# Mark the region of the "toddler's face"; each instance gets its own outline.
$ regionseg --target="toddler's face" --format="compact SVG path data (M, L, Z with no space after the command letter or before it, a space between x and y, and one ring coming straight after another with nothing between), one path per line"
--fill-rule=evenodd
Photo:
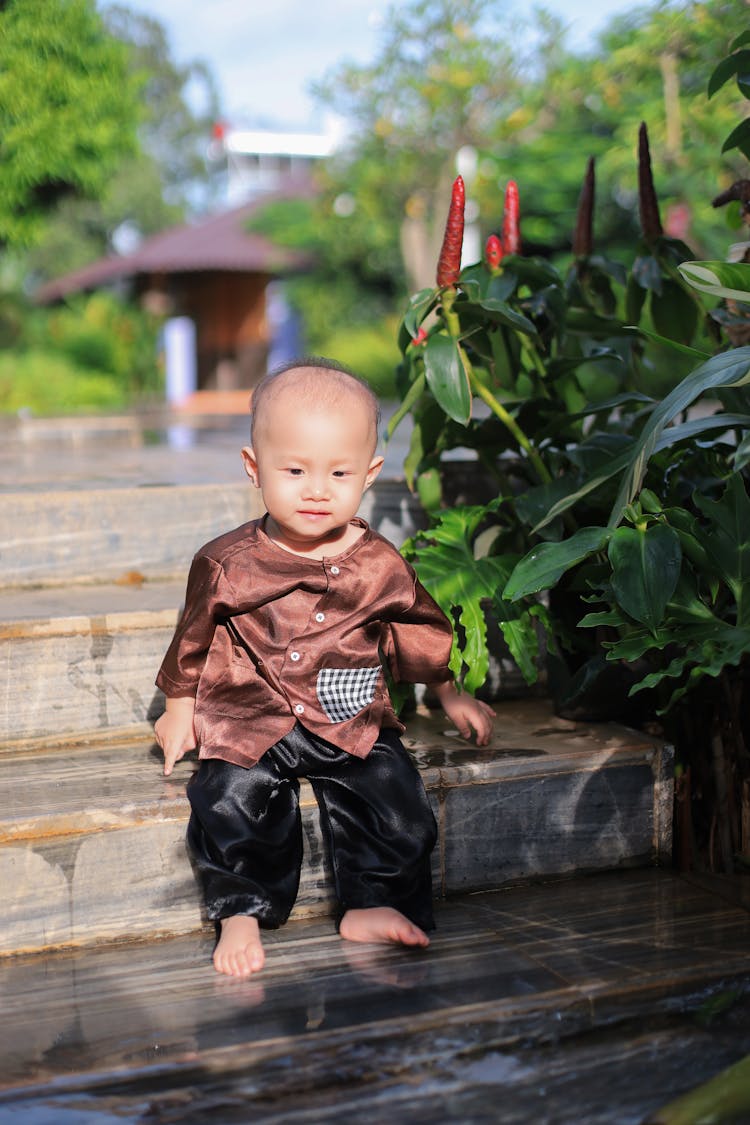
M363 492L375 479L382 466L382 457L373 456L372 422L367 410L355 396L345 395L338 409L320 408L309 402L294 402L294 393L282 393L264 409L262 428L255 438L255 447L243 450L246 472L261 489L264 502L273 523L274 538L291 550L307 553L328 543L335 543L358 510Z

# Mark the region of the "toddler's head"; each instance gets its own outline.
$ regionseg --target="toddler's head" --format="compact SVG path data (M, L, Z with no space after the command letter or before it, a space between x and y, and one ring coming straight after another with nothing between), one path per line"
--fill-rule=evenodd
M242 451L245 468L253 483L260 489L268 515L266 529L278 543L295 552L322 555L334 545L345 548L361 531L352 530L350 523L357 512L363 492L375 481L384 461L377 453L378 401L370 389L352 373L330 360L314 359L291 363L265 377L252 395L252 444Z
M367 428L370 456L374 454L377 442L380 413L378 400L368 385L350 370L333 360L321 357L312 357L292 361L269 372L252 392L251 441L254 448L269 434L271 420L293 409L345 417L353 424L361 423Z

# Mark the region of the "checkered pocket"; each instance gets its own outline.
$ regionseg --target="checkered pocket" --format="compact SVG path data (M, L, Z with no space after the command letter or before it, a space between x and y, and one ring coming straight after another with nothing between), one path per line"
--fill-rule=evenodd
M331 668L321 669L318 674L316 687L318 700L328 719L333 723L340 722L354 717L374 699L376 683L381 670L379 666L372 668Z

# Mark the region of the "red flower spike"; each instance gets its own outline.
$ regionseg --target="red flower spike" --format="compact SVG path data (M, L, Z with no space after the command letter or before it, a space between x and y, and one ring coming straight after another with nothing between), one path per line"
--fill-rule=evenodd
M503 246L499 237L492 233L488 238L485 245L485 264L490 271L494 271L499 267L503 257Z
M506 254L518 254L521 248L520 227L519 223L520 217L519 198L518 187L515 181L510 180L507 185L505 193L502 238L503 249Z
M410 346L416 347L425 343L427 339L428 334L425 328L421 326L418 331L416 336L411 339Z
M451 200L442 247L439 255L436 278L438 287L442 288L455 286L460 274L460 268L464 226L465 196L465 188L463 179L459 174L454 181Z

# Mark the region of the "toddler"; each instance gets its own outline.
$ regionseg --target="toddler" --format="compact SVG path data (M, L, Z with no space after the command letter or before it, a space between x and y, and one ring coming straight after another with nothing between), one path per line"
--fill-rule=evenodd
M246 472L261 493L267 514L213 540L198 552L191 565L183 614L157 677L167 708L154 727L168 774L189 749L199 746L199 766L187 785L191 809L188 845L205 898L207 913L220 926L213 964L219 973L246 978L265 964L260 928L284 924L297 896L302 855L298 778L307 777L314 791L333 871L340 934L345 940L427 946L432 925L430 858L437 830L420 775L398 738L403 728L392 708L383 669L385 664L395 681L429 684L460 733L486 746L495 714L489 706L455 690L448 664L453 628L397 550L356 515L363 493L377 478L384 460L376 454L378 405L366 384L331 360L313 359L289 364L265 377L253 393L251 445L241 451Z

